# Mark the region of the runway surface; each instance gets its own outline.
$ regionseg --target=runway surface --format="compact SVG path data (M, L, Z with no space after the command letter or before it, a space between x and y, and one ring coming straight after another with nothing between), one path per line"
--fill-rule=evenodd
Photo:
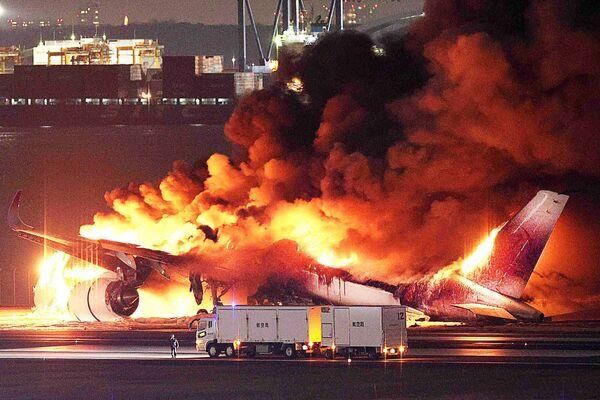
M350 362L387 363L415 363L494 364L520 364L577 365L600 367L600 350L581 350L507 349L459 348L449 349L410 348L405 356L376 360L367 360L359 357L350 359ZM77 359L100 360L162 360L171 358L169 348L165 345L159 347L150 346L89 345L81 344L76 345L32 347L0 350L0 359L55 359L72 360ZM263 356L252 359L241 357L235 362L321 362L326 361L318 357L300 357L290 360L276 356ZM210 358L204 353L198 353L195 348L187 346L180 348L178 359L195 360L205 362L221 362ZM337 357L336 362L349 362L345 357Z
M383 398L456 399L595 399L600 391L600 335L597 329L543 329L469 328L457 327L450 329L417 329L410 332L408 353L401 358L377 361L339 358L333 361L316 358L300 358L291 361L277 357L258 357L254 359L210 359L193 348L194 332L183 330L124 330L112 331L77 329L0 330L0 399L137 399L230 399L235 398L278 399L366 399ZM182 345L177 360L170 359L168 340L171 333L175 333Z

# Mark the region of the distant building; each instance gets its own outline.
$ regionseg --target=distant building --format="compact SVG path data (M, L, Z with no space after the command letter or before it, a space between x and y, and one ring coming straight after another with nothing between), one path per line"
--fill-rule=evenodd
M97 2L91 1L86 3L79 8L77 17L78 19L78 23L83 26L100 26L100 8Z
M140 65L143 69L154 68L161 68L164 47L154 40L148 39L127 39L109 40L97 38L84 38L72 40L51 40L43 41L37 46L23 52L24 64L29 65L100 65L133 64Z

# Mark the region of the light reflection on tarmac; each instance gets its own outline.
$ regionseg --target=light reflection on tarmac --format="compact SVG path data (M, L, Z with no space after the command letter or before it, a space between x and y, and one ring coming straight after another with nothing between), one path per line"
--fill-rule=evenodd
M396 362L419 363L423 362L432 363L490 363L520 364L529 363L543 363L567 365L588 365L600 366L600 350L492 349L455 348L451 349L435 349L418 348L410 350L406 357L374 361L358 358L352 361L362 361L370 363L383 363ZM65 346L48 346L0 350L0 359L58 359L67 360L71 359L108 360L162 360L171 358L168 347L148 346L73 345ZM318 358L301 357L293 360L269 356L251 359L243 358L228 360L240 362L280 361L291 362L332 362ZM223 357L217 360L209 359L205 353L198 353L194 348L186 347L179 350L178 359L218 362L226 359ZM346 358L338 358L334 362L347 362Z
M374 361L357 358L352 361L376 363L388 362L425 363L464 363L468 362L517 364L542 362L555 364L584 365L600 365L600 324L584 324L578 326L551 325L547 324L538 329L534 326L496 327L451 327L409 330L408 353L400 360L395 359ZM173 332L181 344L179 359L207 362L221 361L210 359L203 353L197 353L194 346L195 332L181 327L167 327L163 324L161 329L137 329L131 326L127 330L119 326L90 329L76 324L76 328L66 327L15 329L0 329L0 359L109 360L155 360L170 359L168 339ZM243 358L238 361L290 361L280 357L264 357L250 360ZM320 358L300 358L293 362L327 362ZM339 362L346 361L339 357Z

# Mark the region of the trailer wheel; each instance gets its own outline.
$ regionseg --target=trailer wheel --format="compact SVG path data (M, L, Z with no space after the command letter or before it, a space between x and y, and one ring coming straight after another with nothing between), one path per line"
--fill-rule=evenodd
M215 344L212 343L207 346L207 352L210 358L217 358L220 354L220 352L218 348Z
M287 358L295 358L296 356L296 352L294 347L289 345L284 348L284 353Z
M375 352L370 352L368 355L369 359L376 360L380 359L381 357L381 353Z
M334 354L332 350L331 349L327 349L325 352L325 358L328 359L332 359L334 358Z
M233 345L232 344L228 344L225 349L225 353L226 357L231 358L235 357L236 353Z

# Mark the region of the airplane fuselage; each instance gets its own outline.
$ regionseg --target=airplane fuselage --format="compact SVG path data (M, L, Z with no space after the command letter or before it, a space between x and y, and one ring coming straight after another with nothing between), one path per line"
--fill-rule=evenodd
M507 320L540 321L544 317L542 313L519 299L553 229L568 199L567 195L541 190L535 197L501 228L494 240L494 247L486 266L468 278L457 273L440 279L435 278L398 286L374 281L361 282L353 279L347 274L328 273L325 268L306 271L305 287L313 297L328 302L342 304L401 304L421 310L433 318L444 320L467 320L482 316ZM47 246L100 266L112 274L90 304L90 285L83 285L76 302L97 319L97 310L107 311L107 315L116 318L131 314L139 302L137 290L154 270L167 280L169 276L166 268L189 272L191 288L197 301L201 302L203 294L203 282L210 286L213 300L216 304L237 280L235 271L216 266L195 265L198 261L194 255L174 255L158 250L146 248L133 244L102 239L94 240L83 238L69 239L48 235L24 223L18 214L23 192L17 191L8 210L7 220L9 227L21 237L43 246ZM200 226L207 238L216 242L218 231L207 226Z
M400 286L396 294L402 304L417 308L423 311L431 317L440 320L471 320L476 318L476 314L466 307L475 306L493 305L495 309L490 309L490 314L496 309L503 309L508 313L503 316L499 315L487 315L492 317L530 321L540 321L544 319L544 314L521 300L515 299L485 287L459 274L455 274L437 281L426 280Z

